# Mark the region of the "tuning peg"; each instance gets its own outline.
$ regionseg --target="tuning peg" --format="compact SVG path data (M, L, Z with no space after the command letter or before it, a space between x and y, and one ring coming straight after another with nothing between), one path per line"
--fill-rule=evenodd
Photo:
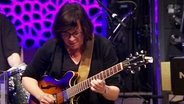
M142 50L139 52L142 54L145 52Z
M137 52L134 54L137 56L140 54Z
M153 63L153 57L145 57L145 59L146 59L148 63Z
M135 71L133 70L129 71L132 73L130 74L135 74Z
M132 57L134 55L130 54L129 57Z
M140 67L137 68L139 72L141 69Z
M126 58L126 60L129 60L131 58Z
M134 66L137 66L137 63L133 63Z
M131 69L131 66L126 67L129 69Z

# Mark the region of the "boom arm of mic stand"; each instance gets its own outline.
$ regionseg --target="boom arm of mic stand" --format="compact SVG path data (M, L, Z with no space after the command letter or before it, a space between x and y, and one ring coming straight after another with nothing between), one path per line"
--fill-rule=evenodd
M115 18L120 24L121 22L121 25L125 26L127 25L122 22L119 21L121 21L118 17L116 13L112 13L112 11L111 11L98 0L97 0L98 4L108 12L110 13L112 18Z
M124 19L125 21L127 17L133 14L133 11L129 11L121 20L120 22L119 20L119 23L113 31L113 34L111 36L110 35L108 39L111 40L111 39L113 35L113 40L115 40L117 36L117 32L121 27L121 25L125 26L127 25L123 23L124 21Z

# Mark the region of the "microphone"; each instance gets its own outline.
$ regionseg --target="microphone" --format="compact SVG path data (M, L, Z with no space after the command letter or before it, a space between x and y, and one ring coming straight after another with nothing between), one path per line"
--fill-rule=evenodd
M130 3L135 5L133 6L135 6L133 10L131 10L121 19L119 19L117 14L115 13L114 13L105 6L98 0L97 0L98 4L102 7L110 14L111 14L111 17L114 18L119 22L115 29L113 30L112 35L108 37L109 40L113 40L113 41L117 38L117 34L121 27L122 26L126 27L126 24L122 22L126 19L127 19L128 16L132 15L135 10L136 10L137 6L137 4L135 2L131 1L120 1L117 3Z
M125 28L126 26L125 22L124 24L123 21L120 19L119 19L117 14L112 12L113 11L111 11L98 0L97 1L99 5L100 6L106 10L111 16L113 18L117 20L120 24L121 26L122 24Z
M119 29L120 29L121 23L123 23L123 21L130 15L134 13L131 11L129 12L122 18L120 22L113 31L113 34L116 34ZM113 40L114 40L118 37L116 36L118 35L114 35ZM110 35L108 39L111 39L113 37L111 36Z

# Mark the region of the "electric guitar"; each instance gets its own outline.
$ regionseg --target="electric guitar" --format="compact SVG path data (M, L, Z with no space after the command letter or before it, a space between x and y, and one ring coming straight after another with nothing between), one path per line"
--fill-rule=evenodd
M83 81L76 84L78 77L79 79L79 75L78 73L73 71L69 71L66 73L65 74L61 80L57 80L52 78L49 76L44 76L42 80L40 81L39 82L39 87L46 93L53 94L51 95L55 96L56 100L55 104L62 104L68 102L71 104L75 104L76 101L77 103L77 99L75 99L76 95L80 93L89 88L90 88L90 82L94 79L105 79L110 77L126 69L129 70L133 70L134 67L139 67L148 63L152 63L154 58L142 55L138 55L131 58L125 60L99 73ZM39 102L35 97L31 95L30 97L29 104L39 104Z

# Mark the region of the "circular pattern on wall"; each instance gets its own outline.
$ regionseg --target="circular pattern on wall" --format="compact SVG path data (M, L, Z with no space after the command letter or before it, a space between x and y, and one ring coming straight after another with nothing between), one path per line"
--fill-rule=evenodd
M6 15L12 22L14 24L17 31L18 36L21 47L26 48L39 48L44 42L53 37L52 33L51 32L52 26L55 16L57 12L60 8L62 6L66 3L75 2L81 3L82 5L85 9L88 14L89 17L92 21L94 25L94 33L101 34L102 30L102 9L95 0L12 0L8 3L4 4L0 4L0 12Z

